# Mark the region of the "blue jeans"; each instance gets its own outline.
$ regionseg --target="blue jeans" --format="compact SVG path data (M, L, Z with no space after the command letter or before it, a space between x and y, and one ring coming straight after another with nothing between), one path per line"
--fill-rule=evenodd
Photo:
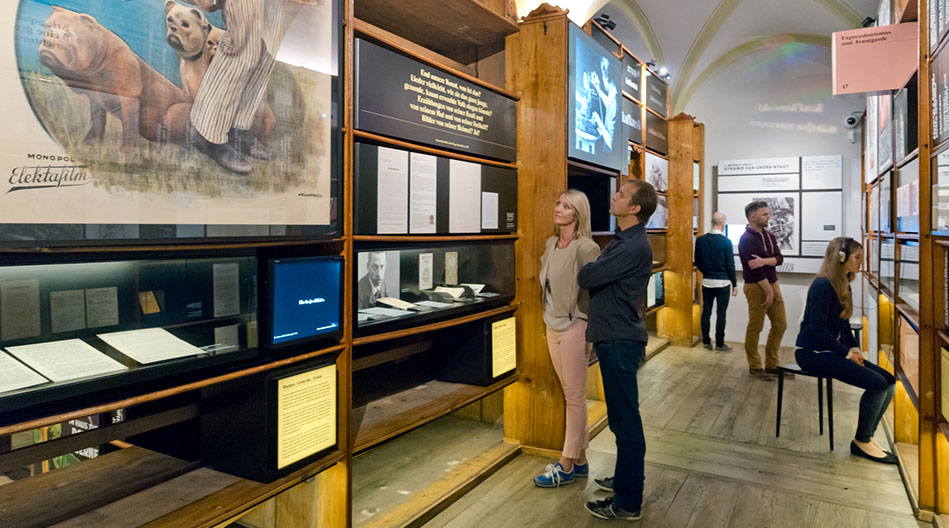
M610 429L616 437L617 452L613 486L615 503L624 510L630 512L640 512L643 497L644 477L645 440L642 421L639 410L637 373L644 360L645 343L625 340L596 342L595 347L600 363Z
M867 361L862 366L843 357L830 352L818 353L797 348L795 355L798 365L809 372L832 378L865 390L860 402L857 428L855 438L861 442L870 442L894 394L896 378L884 369Z

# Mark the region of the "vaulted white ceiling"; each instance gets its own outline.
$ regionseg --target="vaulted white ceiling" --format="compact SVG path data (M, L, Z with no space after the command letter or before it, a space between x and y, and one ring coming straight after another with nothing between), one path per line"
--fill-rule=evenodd
M682 111L692 97L715 72L764 48L779 47L794 43L829 48L832 32L860 27L860 22L867 16L875 18L879 0L612 0L596 13L608 14L618 25L611 33L643 61L654 59L659 67L665 66L672 75L671 92L674 112Z

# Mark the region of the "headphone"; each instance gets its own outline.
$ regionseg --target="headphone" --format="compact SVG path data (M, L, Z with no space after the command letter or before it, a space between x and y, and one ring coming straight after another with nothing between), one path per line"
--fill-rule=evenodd
M845 263L849 257L851 252L851 242L853 242L853 239L847 236L842 243L842 249L838 252L839 258L840 263Z

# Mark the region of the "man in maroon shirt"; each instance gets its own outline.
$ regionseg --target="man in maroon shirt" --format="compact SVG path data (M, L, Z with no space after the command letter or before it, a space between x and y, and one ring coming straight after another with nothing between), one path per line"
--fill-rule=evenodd
M769 211L767 202L755 201L745 206L745 212L748 223L746 231L741 237L738 245L744 284L744 291L748 304L749 319L745 339L745 349L751 375L761 380L773 380L777 371L780 343L787 326L784 303L779 287L775 268L783 263L783 257L774 234L766 229L769 222ZM769 318L771 325L766 342L764 370L761 367L761 360L758 350L759 337L763 328L765 314Z

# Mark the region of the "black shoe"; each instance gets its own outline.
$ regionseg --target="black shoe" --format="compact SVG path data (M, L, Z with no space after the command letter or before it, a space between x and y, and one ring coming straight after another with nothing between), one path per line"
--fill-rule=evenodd
M716 345L715 350L721 352L729 352L733 350L731 347L726 344L722 344L722 345L717 346Z
M229 134L229 142L236 150L245 155L252 158L265 161L270 161L275 157L272 151L261 143L252 131L232 128Z
M625 511L615 504L613 497L609 497L605 499L597 501L590 501L585 504L585 509L595 517L607 520L615 520L637 521L641 519L641 510L633 512Z
M594 479L594 483L599 489L608 492L613 492L613 487L614 477L607 477L600 479Z
M850 445L851 454L865 458L872 461L887 464L898 464L898 458L892 453L885 451L886 455L883 457L875 457L866 453L853 441L852 441Z
M210 142L192 127L190 133L190 144L198 150L212 158L221 166L238 174L245 175L249 174L252 170L252 166L230 143L216 144Z
M703 345L706 350L713 350L713 347L711 343L704 343Z

